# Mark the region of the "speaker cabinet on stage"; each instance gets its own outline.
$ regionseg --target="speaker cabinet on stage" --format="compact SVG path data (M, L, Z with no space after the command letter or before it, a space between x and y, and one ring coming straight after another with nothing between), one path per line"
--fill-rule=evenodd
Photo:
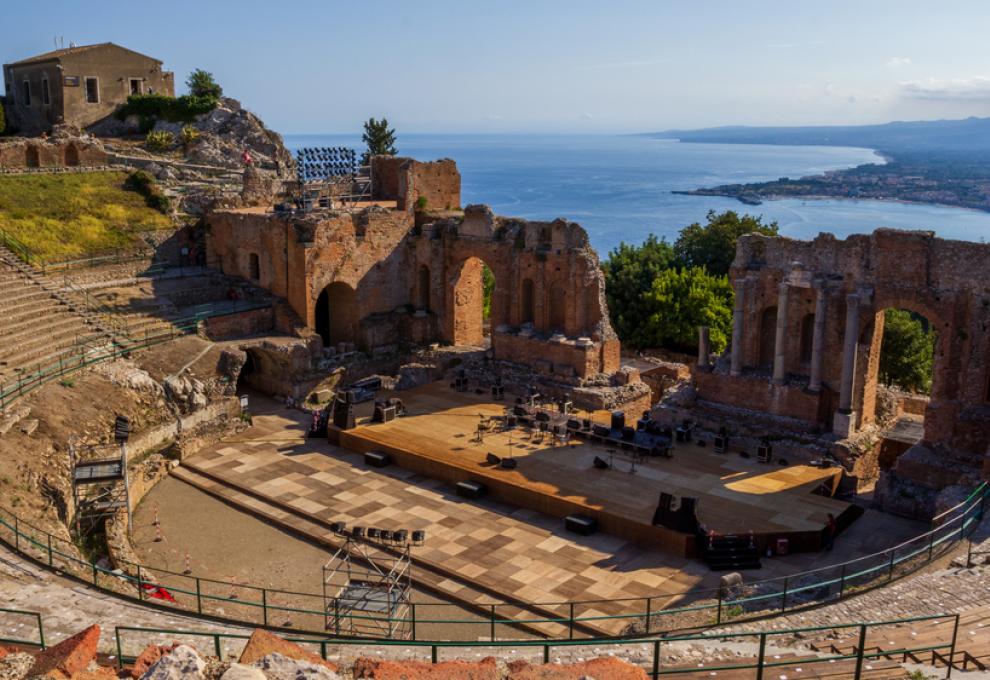
M355 428L355 419L353 409L353 405L346 400L346 391L344 399L339 398L334 401L332 419L334 426L342 430L348 430Z
M491 395L494 400L502 400L504 397L504 387L501 385L491 385Z
M772 446L768 442L764 441L757 447L757 457L759 462L764 463L771 463L773 456Z
M661 493L660 500L653 519L653 525L662 526L679 532L692 534L696 532L698 527L698 522L696 514L697 506L697 499L692 497L682 497L677 508L673 510L673 495L666 493Z
M713 448L714 452L720 454L725 453L726 449L727 449L728 437L724 435L716 435L714 439L714 444Z
M625 415L623 411L613 411L611 415L611 429L621 431L625 426Z
M627 426L622 428L622 433L621 437L623 441L632 441L635 439L636 429Z

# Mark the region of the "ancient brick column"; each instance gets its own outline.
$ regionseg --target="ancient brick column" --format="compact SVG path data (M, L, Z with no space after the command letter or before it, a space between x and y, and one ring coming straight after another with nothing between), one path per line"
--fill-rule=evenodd
M816 287L816 302L814 316L809 391L819 392L821 388L821 378L826 310L826 298L824 286L820 284Z
M847 295L846 300L847 307L846 312L846 321L843 348L843 358L838 407L840 414L847 415L851 413L853 397L853 387L859 332L859 312L860 296L856 293Z
M789 285L786 281L780 283L778 287L779 292L778 298L773 373L773 384L781 385L785 382L786 372L787 313Z
M698 328L699 346L698 351L697 366L700 368L707 368L709 364L710 342L709 327L707 326L699 326Z
M735 376L740 375L742 370L742 353L743 331L744 303L745 282L742 280L734 281L735 295L733 315L733 325L731 343L730 375Z

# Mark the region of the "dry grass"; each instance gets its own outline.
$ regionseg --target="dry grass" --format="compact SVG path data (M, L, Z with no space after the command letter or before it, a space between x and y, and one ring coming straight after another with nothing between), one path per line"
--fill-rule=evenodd
M95 254L129 246L135 242L135 232L171 228L173 223L169 217L148 207L140 194L123 189L126 172L90 172L56 175L24 175L0 177L0 227L27 246L38 257L45 260L58 260Z

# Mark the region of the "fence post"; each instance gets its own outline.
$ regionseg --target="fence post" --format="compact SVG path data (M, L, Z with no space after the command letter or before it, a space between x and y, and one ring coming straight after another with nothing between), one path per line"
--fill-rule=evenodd
M550 656L550 645L545 643L543 646L543 664L549 664Z
M47 534L47 540L48 562L48 566L51 568L53 564L52 537L51 534Z
M197 613L201 615L202 613L202 606L201 585L201 581L200 577L195 577L196 589Z
M781 607L781 612L787 611L786 609L788 590L789 578L785 576L783 583L783 587Z
M721 623L722 604L723 596L723 590L720 586L718 590L717 606L716 621L716 625Z
M956 647L960 616L957 612L954 617L953 631L951 641L947 667L946 680L950 679L953 667L955 651Z
M569 639L573 640L574 636L574 618L575 620L574 611L574 603L572 600L569 604Z
M44 631L43 622L40 614L36 614L39 632L39 645L42 650L46 649L46 645Z
M14 527L15 549L18 552L20 552L19 541L20 534L19 527L19 522L18 517L14 514Z
M214 634L214 641L215 653L217 658L222 660L222 651L220 639L220 634Z
M263 588L261 589L262 596L263 622L264 627L268 627L267 595L267 589Z
M433 664L436 664L438 659L438 649L436 644L431 644L431 660Z
M932 560L934 546L935 534L935 529L932 529L930 533L930 537L928 553L928 561Z
M143 601L144 597L144 591L141 573L141 566L139 563L137 566L137 585L139 593L139 599Z
M411 603L411 636L413 641L417 640L416 631L416 603Z
M857 648L857 652L855 669L854 680L861 680L863 660L864 658L866 634L866 624L861 624L860 627L859 640Z
M847 564L843 562L840 574L839 590L838 595L838 599L842 599L844 591L844 583L846 571Z
M760 638L758 654L756 680L763 680L763 675L765 659L766 641L766 632L760 632Z
M115 628L116 647L118 664L120 669L123 669L124 663L122 652L122 646L120 636L120 628Z
M893 548L890 550L891 554L889 562L888 577L888 582L892 580L893 576L895 552Z
M490 639L493 643L496 637L495 630L496 609L496 605L492 604L490 608Z
M967 559L966 563L968 569L972 567L971 557L972 555L972 550L973 542L971 536L968 541L967 554Z
M660 640L659 638L654 641L653 648L653 653L652 678L655 680L659 677L660 661Z
M97 565L95 561L91 562L93 577L93 585L98 588L98 569Z
M646 634L649 634L651 630L652 602L652 598L647 596L646 601L646 609L645 630Z

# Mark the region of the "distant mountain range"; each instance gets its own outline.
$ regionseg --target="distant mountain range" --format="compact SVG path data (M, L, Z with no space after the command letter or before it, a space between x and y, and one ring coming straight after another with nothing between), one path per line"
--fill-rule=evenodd
M643 134L652 138L675 139L687 143L853 146L875 149L887 158L888 163L873 163L816 176L797 178L782 177L775 181L701 188L679 193L735 197L743 203L756 205L765 200L783 197L863 198L949 205L990 211L990 118L972 118L961 120L895 122L879 125L850 126L766 127L733 126L693 130L672 130Z
M891 156L920 154L927 155L933 152L947 152L951 155L990 155L990 118L972 118L953 120L893 122L877 125L839 126L765 127L731 126L689 130L671 130L642 134L652 138L676 138L682 142L750 144L844 146L864 147L874 149Z

